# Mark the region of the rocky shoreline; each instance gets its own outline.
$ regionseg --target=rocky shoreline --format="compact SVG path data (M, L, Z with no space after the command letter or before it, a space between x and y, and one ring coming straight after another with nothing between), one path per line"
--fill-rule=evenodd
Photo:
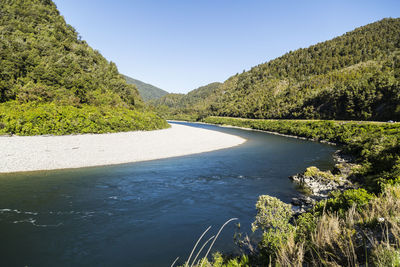
M313 166L307 168L303 173L299 173L289 177L299 188L299 195L292 198L291 204L293 205L293 209L295 213L300 214L309 210L314 206L316 202L329 198L332 191L343 191L349 189L354 189L358 187L348 179L359 165L355 164L354 160L351 156L345 155L338 149L333 156L336 163L334 169L331 171L322 171Z

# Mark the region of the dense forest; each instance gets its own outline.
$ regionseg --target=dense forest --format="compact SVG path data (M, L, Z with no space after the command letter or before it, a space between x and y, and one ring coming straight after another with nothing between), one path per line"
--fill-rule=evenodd
M215 90L213 97L205 97L203 104L197 111L201 114L249 118L277 118L332 119L391 120L400 120L400 19L389 18L358 28L339 37L302 49L290 52L278 58L254 67L249 71L232 76ZM178 104L175 108L179 108L181 113L188 112Z
M141 97L145 102L147 102L154 99L158 99L162 97L167 94L169 93L166 91L152 85L130 77L125 75L123 75L125 79L128 84L132 84L136 86Z
M160 116L172 118L176 118L185 119L197 117L202 114L206 114L205 111L208 107L210 102L215 101L217 95L218 89L222 84L218 82L215 82L198 88L193 90L186 94L173 94L175 93L168 94L158 99L153 100L148 103L155 107Z
M42 116L36 112L47 108L51 103L60 106L77 108L76 112L89 120L97 120L89 115L95 108L100 115L103 108L115 107L119 109L126 109L126 115L131 110L137 110L131 120L146 120L151 117L156 123L149 125L148 129L167 127L166 122L144 110L144 105L135 86L127 84L123 76L119 74L118 70L115 64L106 60L99 52L93 49L82 39L74 28L66 23L53 2L49 0L5 0L0 2L0 105L2 105L0 116L0 133L7 133L20 134L19 129L25 128L24 134L35 134L35 131L30 131L40 119L24 116L30 113L27 109L34 108L36 116ZM68 116L69 108L60 108L59 117ZM118 127L118 123L112 127L111 131L118 131L127 127ZM55 114L50 116L42 114L49 120L58 120ZM64 131L61 129L53 129L50 133L56 134ZM118 121L117 116L111 113L109 118ZM24 112L16 112L21 104L24 108ZM77 127L73 131L80 132L83 128ZM131 130L136 129L133 125Z

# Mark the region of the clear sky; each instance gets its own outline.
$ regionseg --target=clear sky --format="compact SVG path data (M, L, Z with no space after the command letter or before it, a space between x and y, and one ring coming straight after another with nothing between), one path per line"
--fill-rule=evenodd
M116 63L120 72L129 76L157 86L169 92L185 93L200 86L217 81L222 82L233 75L275 58L291 50L309 46L322 41L328 40L360 26L388 17L400 17L400 0L378 0L374 1L342 0L329 1L321 0L265 1L259 0L93 0L53 0L68 23L75 27L82 37L89 45L98 50L108 59Z

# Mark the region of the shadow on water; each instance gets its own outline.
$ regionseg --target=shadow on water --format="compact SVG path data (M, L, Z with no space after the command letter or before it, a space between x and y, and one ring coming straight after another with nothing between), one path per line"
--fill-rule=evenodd
M217 151L175 158L103 167L4 175L0 175L0 253L2 265L7 266L94 266L164 266L172 263L176 257L186 258L198 237L211 224L214 232L229 218L238 217L244 231L249 231L255 212L254 206L260 194L274 195L287 203L296 192L294 186L287 177L303 170L308 166L315 165L323 169L333 166L332 154L336 148L328 145L252 131L191 123L180 123L186 125L224 132L244 137L248 140L244 145ZM223 232L214 247L221 251L234 251L233 236L236 227L232 223Z

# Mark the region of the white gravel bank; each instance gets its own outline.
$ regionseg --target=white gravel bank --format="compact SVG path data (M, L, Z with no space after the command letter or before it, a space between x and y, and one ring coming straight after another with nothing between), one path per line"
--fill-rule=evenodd
M106 134L92 134L61 136L6 136L0 137L0 173L73 168L116 164L152 160L186 155L205 152L232 147L243 143L247 140L240 137L215 131L175 124L171 124L171 128L162 130L150 131L142 131Z

